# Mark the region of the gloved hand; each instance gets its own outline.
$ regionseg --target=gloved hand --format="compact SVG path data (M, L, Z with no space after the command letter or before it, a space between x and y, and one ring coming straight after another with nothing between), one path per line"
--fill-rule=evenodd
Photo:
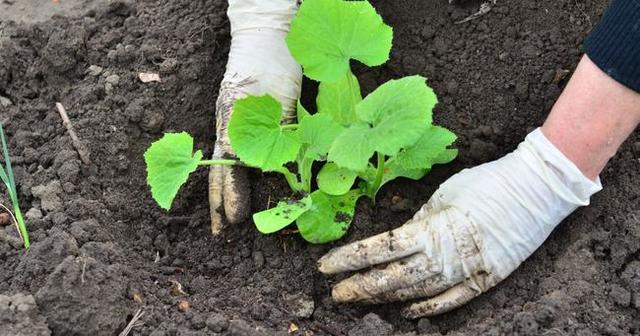
M294 118L297 99L301 92L302 70L289 53L285 40L291 21L297 10L297 0L229 0L228 15L230 21L232 38L226 72L222 81L216 105L216 139L213 157L218 158L235 158L228 138L227 127L235 100L251 95L259 95L270 94L283 105L285 119ZM222 227L223 215L229 223L239 222L247 218L250 212L249 186L246 173L242 167L220 166L212 166L209 175L209 196L212 232L217 235Z
M358 270L388 262L383 268L375 268L353 276L335 285L331 294L337 302L353 302L376 303L421 298L431 298L425 301L412 304L402 311L407 319L444 313L461 306L502 281L539 247L562 220L578 207L588 205L590 196L601 189L600 180L591 181L546 138L540 128L526 137L515 151L498 160L470 169L466 169L447 180L413 218L397 229L332 250L319 260L319 271L328 274Z

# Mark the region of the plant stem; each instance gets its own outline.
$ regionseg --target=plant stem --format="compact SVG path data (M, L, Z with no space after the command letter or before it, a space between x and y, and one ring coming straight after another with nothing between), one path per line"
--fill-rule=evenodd
M14 204L14 211L16 219L18 223L19 230L22 237L25 248L26 249L28 250L30 246L30 242L29 237L20 208L17 204Z
M234 165L240 166L244 166L244 165L241 161L237 160L227 159L213 159L211 160L202 160L197 164L200 165L227 165L231 166Z
M298 128L300 126L297 124L288 124L284 125L280 125L281 129L285 130L289 129L290 130L294 130Z
M305 192L309 193L311 192L311 188L312 170L313 161L312 159L304 158L300 164L299 163L299 167L302 183L302 187Z
M377 151L377 169L376 176L374 182L370 186L367 195L372 199L375 205L375 197L382 183L383 178L384 174L385 162L385 158L383 154Z
M303 191L303 187L297 176L291 172L285 167L280 167L279 169L274 171L283 174L289 186L293 191L297 191L298 192Z

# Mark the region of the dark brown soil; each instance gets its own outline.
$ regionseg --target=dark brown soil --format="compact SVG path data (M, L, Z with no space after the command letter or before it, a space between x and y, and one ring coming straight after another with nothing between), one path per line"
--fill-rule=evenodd
M129 335L286 335L291 322L300 327L296 335L375 335L640 335L640 137L636 131L602 175L605 189L593 198L593 205L574 213L518 271L497 287L465 307L441 317L408 322L399 316L400 304L369 307L335 305L328 294L335 279L317 273L314 262L332 246L311 246L296 235L261 236L250 222L227 228L219 238L209 236L206 171L196 172L168 214L153 203L147 190L142 155L146 147L164 131L185 129L196 137L198 146L211 153L214 136L214 103L229 47L229 29L223 0L144 0L129 4L116 1L75 18L57 17L35 25L0 21L0 95L13 103L0 108L0 119L6 126L21 198L33 241L31 250L25 253L12 226L0 228L0 335L119 335L137 310L143 309L142 324ZM440 96L435 120L459 134L460 157L455 163L437 168L421 182L399 181L382 189L378 208L361 203L349 234L338 245L401 225L427 200L438 184L461 169L500 157L514 148L532 128L540 125L566 81L564 72L572 69L581 55L581 42L605 8L606 0L499 1L492 12L478 20L459 25L453 24L479 7L476 1L462 7L449 6L445 0L373 1L396 32L392 60L384 67L358 71L366 92L389 79L418 73L427 77ZM252 175L254 210L266 208L268 200L287 194L279 177ZM92 163L86 166L80 160L53 104L59 101L65 106L81 140L89 147ZM160 72L163 83L142 84L135 78L138 71ZM92 64L104 68L100 74L86 72ZM186 313L178 309L181 300L190 304ZM177 282L187 294L179 294Z

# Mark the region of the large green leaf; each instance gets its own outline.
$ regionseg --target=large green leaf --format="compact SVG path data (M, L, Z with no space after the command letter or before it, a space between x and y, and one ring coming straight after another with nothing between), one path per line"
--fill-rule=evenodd
M348 192L353 185L358 175L357 173L351 170L337 166L335 163L330 162L325 164L318 174L317 178L318 188L329 195L342 195Z
M333 241L339 239L345 235L352 221L354 215L356 202L361 195L360 190L353 190L344 195L338 196L334 196L328 195L319 190L311 193L312 203L312 207L297 219L297 225L301 235L307 241L316 244L321 244Z
M356 113L359 119L373 125L367 137L375 150L389 156L394 156L403 148L413 145L422 135L432 120L432 110L436 103L437 99L432 89L427 86L423 77L417 76L411 76L396 80L391 80L382 85L356 106Z
M413 145L403 150L396 156L394 161L405 169L421 169L430 168L433 164L440 163L444 160L444 163L451 161L455 157L456 151L451 149L446 148L453 143L457 138L455 134L445 128L437 126L432 126L426 130L417 142ZM447 155L439 160L437 159L442 155Z
M357 78L349 71L337 81L331 82L324 82L320 83L317 99L318 113L325 113L331 115L332 118L343 125L350 125L356 121L355 107L362 99L360 88Z
M391 27L387 26L371 5L366 1L320 0L305 0L300 7L297 16L293 19L287 39L287 44L292 55L303 67L305 75L315 80L328 82L337 80L349 70L349 59L355 59L369 66L379 66L388 60L392 42L393 33Z
M336 138L344 129L341 125L334 121L329 115L323 114L316 114L304 118L300 121L298 131L300 142L306 145L305 157L315 160L324 160L332 144Z
M286 163L295 160L301 144L298 140L294 131L283 129L280 125L282 110L280 103L269 95L256 97L252 96L236 101L228 126L228 133L232 148L241 161L250 166L256 167L266 171L276 170Z
M369 138L371 130L370 126L365 123L357 123L341 132L335 140L329 151L328 160L336 163L338 166L359 172L366 169L370 158L374 154L374 150Z
M174 199L181 186L187 181L188 177L197 167L203 156L202 151L193 152L193 138L186 132L180 133L167 133L159 140L153 143L147 150L144 155L145 162L147 167L147 182L151 189L152 196L162 208L169 210Z
M268 234L276 232L282 229L292 223L304 213L310 209L312 204L312 197L309 195L297 201L280 201L276 207L260 212L254 214L253 219L256 226L259 231L264 234Z

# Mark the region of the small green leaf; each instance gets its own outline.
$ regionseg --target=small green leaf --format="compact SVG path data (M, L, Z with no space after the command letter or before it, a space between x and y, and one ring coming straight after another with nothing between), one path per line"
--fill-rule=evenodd
M391 27L387 26L368 1L321 0L305 0L300 7L297 16L292 20L290 32L287 37L287 44L292 55L303 67L305 75L315 80L328 82L337 80L349 70L349 59L355 59L369 66L379 66L388 60L392 43L393 33Z
M355 107L362 99L360 88L357 78L349 71L337 81L333 82L324 82L320 83L317 99L318 113L324 113L328 114L339 123L343 125L350 125L356 121Z
M276 232L284 228L293 222L312 207L312 197L309 195L297 201L280 201L276 207L260 212L254 214L253 219L256 226L259 231L264 234L268 234Z
M371 129L366 123L358 123L344 130L334 141L329 151L328 160L336 163L338 166L352 170L357 172L364 171L367 167L369 160L374 153L373 147L369 140L369 136Z
M297 219L297 225L301 235L305 240L314 244L321 244L333 241L339 239L345 235L353 219L356 203L361 194L360 190L353 190L344 195L338 196L334 196L328 195L319 190L311 193L312 203L311 209L306 212Z
M332 119L329 115L321 114L316 114L305 118L300 122L298 130L299 138L301 143L307 145L305 153L305 157L315 160L324 160L332 144L338 135L343 131L344 127L343 127Z
M151 189L152 196L162 208L169 210L174 199L181 186L186 182L190 174L195 171L203 155L201 151L193 152L193 138L186 132L180 133L167 133L159 140L153 143L147 150L144 155L145 161L147 168L147 182Z
M373 125L367 137L375 150L389 156L394 156L403 148L413 145L422 135L432 121L432 110L436 103L437 99L432 89L427 86L423 77L417 76L411 76L396 80L391 80L382 85L356 106L356 113L359 119Z
M401 151L395 158L396 163L406 169L422 169L429 168L434 164L443 161L448 162L452 160L455 156L453 152L447 151L447 147L453 143L457 138L455 134L445 128L437 126L432 126L426 130L417 142L413 145Z
M319 189L330 195L342 195L348 192L353 185L358 175L357 173L348 169L339 167L334 163L329 162L325 164L318 174L317 181Z
M304 119L307 117L311 116L311 115L305 108L302 104L300 100L298 100L297 105L297 119L299 123Z
M236 101L229 123L228 130L229 138L234 151L241 161L250 166L256 167L266 171L272 171L278 169L286 163L295 160L301 144L298 140L294 131L282 129L280 123L282 112L282 108L279 102L269 95L259 97L251 96Z

